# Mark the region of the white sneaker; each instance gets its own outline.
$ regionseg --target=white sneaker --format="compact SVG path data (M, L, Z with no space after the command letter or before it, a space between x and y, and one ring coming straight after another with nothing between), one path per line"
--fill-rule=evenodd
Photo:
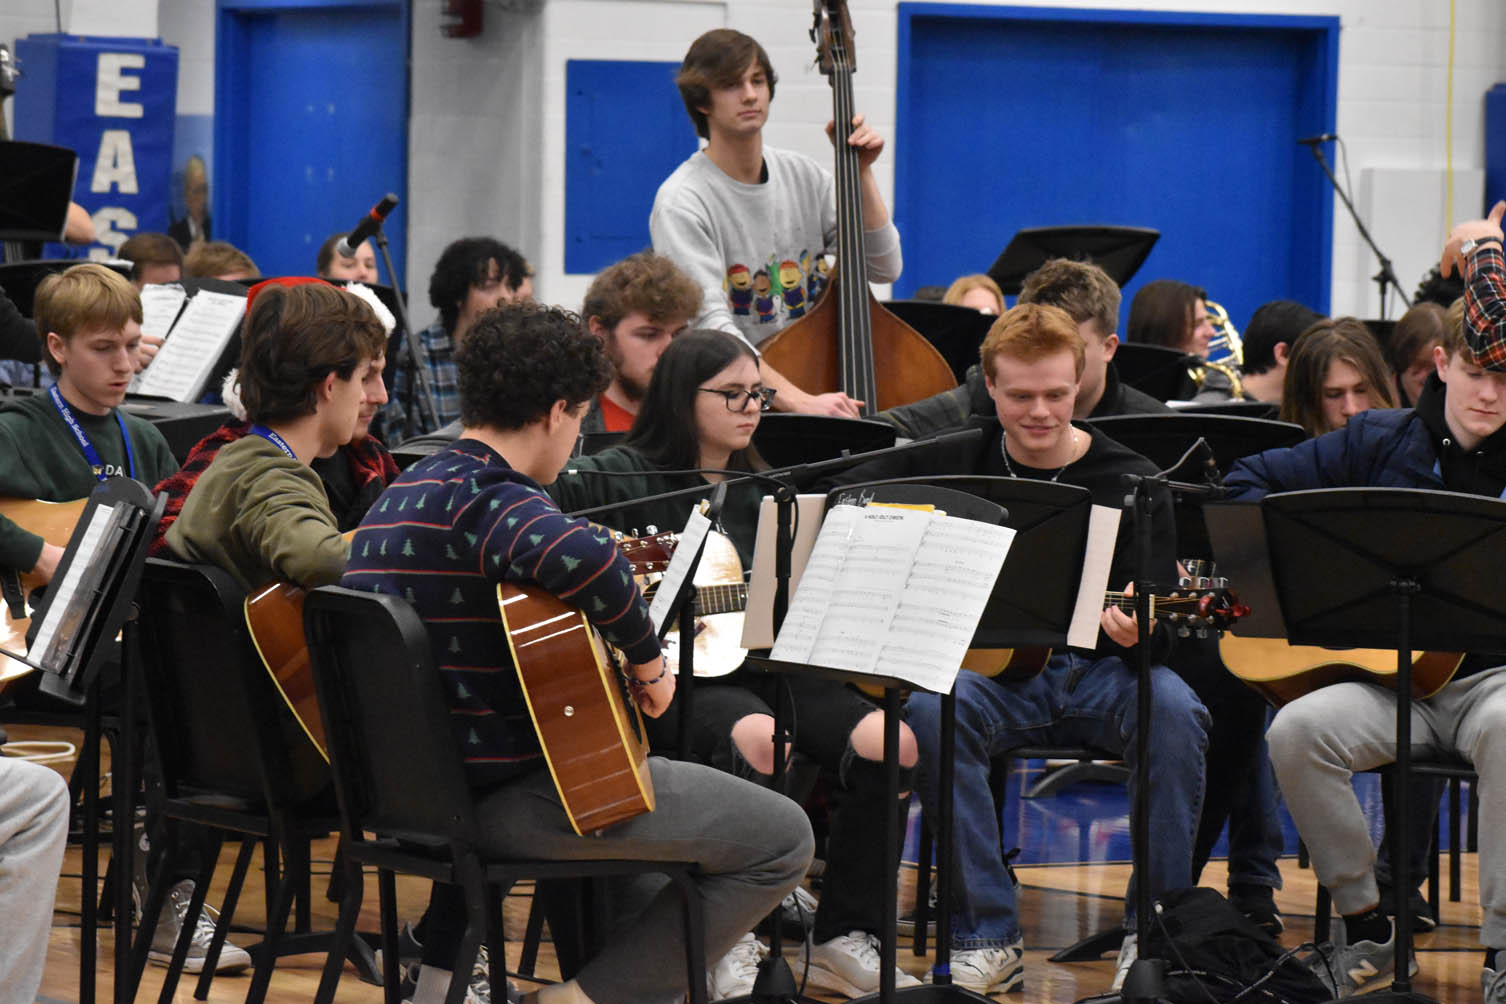
M950 962L952 984L982 994L1006 993L1020 990L1023 985L1023 961L1022 940L1010 945L996 948L953 950Z
M758 972L759 963L768 955L768 949L749 932L740 938L707 974L707 996L709 1001L718 1001L733 997L746 996L752 992Z
M837 992L852 997L873 993L879 989L880 966L879 941L876 935L856 930L811 947L806 979L809 987ZM895 986L899 988L921 986L921 981L896 967Z
M184 878L172 886L155 930L148 959L155 964L163 966L170 965L175 945L186 916L194 890L194 880ZM184 965L184 971L188 973L202 973L214 931L218 912L205 903L199 914ZM227 941L221 947L215 971L219 973L231 973L243 970L251 965L249 953Z
M1127 933L1124 938L1118 956L1114 978L1110 989L1116 992L1122 989L1129 970L1138 957L1138 933Z
M819 904L817 898L802 886L796 886L781 902L779 912L782 921L786 927L807 932L813 927L815 914Z

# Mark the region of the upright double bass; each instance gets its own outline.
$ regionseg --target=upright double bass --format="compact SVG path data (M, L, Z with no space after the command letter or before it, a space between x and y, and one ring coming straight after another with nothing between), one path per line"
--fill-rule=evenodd
M815 0L815 23L810 34L817 45L821 68L832 84L836 132L835 159L838 259L826 291L807 315L765 341L759 348L765 359L799 388L814 393L839 390L863 402L864 416L954 388L957 379L935 346L879 303L869 288L864 247L858 152L845 141L855 112L852 83L854 65L851 24L845 0Z

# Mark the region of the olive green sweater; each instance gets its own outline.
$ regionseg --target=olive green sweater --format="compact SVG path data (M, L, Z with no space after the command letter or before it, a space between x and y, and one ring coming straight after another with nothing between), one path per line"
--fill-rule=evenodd
M87 496L99 484L73 434L54 407L49 396L39 395L15 400L0 407L0 497L67 502ZM134 458L134 478L150 488L177 470L179 466L162 434L147 421L128 414L124 415ZM114 410L100 417L72 408L75 418L98 452L110 475L129 475L124 444ZM43 540L0 515L0 566L27 571L33 568L41 552Z
M320 480L309 466L289 457L262 436L251 435L223 447L192 488L180 514L165 536L166 545L182 560L215 565L227 571L248 591L275 580L283 580L309 588L339 582L348 558L348 544L341 535Z

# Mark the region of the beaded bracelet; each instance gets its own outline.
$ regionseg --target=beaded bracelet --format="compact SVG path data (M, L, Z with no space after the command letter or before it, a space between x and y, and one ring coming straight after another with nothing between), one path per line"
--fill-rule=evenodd
M668 673L667 667L662 667L659 675L653 679L644 680L633 677L626 673L621 674L629 686L642 687L650 686L658 683L664 679Z

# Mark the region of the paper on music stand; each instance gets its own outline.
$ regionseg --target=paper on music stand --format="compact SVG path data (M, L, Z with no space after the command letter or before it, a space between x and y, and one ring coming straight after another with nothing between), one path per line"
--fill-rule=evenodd
M142 374L137 392L188 402L202 392L202 387L240 321L245 309L246 297L201 289L188 301L152 363Z
M1082 577L1067 638L1068 646L1090 650L1096 648L1108 582L1121 514L1120 510L1093 504L1090 514Z
M741 647L745 649L765 649L774 645L773 608L776 579L777 506L772 496L763 496L756 531L753 565L748 590ZM790 595L794 594L804 572L807 561L822 525L826 496L822 494L801 494L796 497L793 542L791 557Z
M662 635L664 623L681 591L692 564L701 549L711 525L707 516L698 507L693 509L685 527L680 533L669 564L662 576L650 606L649 613L656 634Z
M926 511L838 505L828 513L771 654L773 659L895 676L930 690L949 691L1015 534L1011 529Z
M84 580L112 523L114 512L111 506L101 504L96 506L62 581L50 587L53 591L46 614L27 653L27 658L56 672L62 672L66 667L54 666L48 659L52 647L71 610L75 609L81 584Z
M187 298L187 294L180 285L172 284L150 284L143 288L140 295L143 315L141 329L143 335L166 339ZM138 393L147 371L145 369L134 375L128 389L130 393Z

